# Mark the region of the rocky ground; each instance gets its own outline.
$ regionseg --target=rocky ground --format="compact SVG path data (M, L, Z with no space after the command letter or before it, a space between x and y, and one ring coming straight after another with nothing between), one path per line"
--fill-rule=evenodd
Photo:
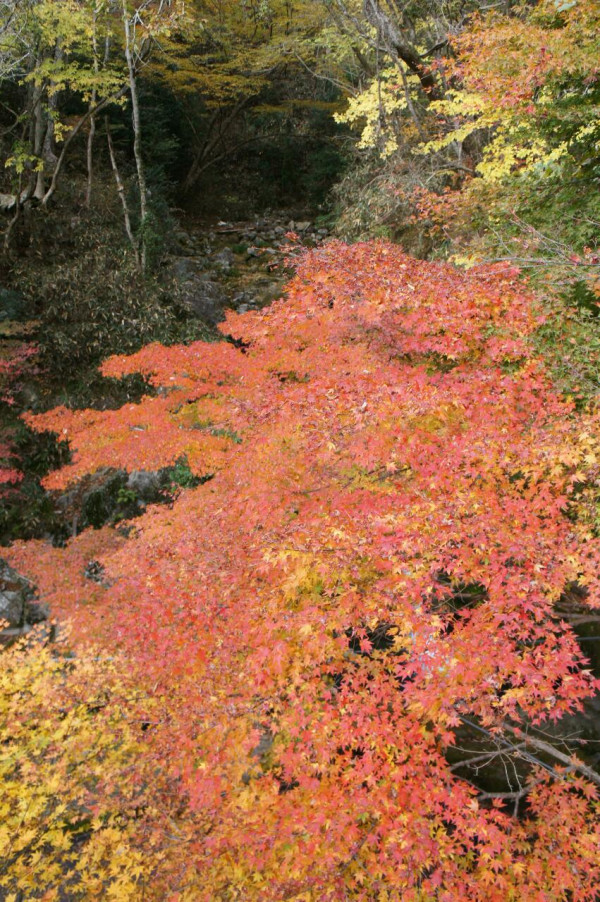
M284 212L237 223L222 221L208 223L190 220L174 234L174 248L165 263L167 271L182 289L184 300L197 316L212 326L223 319L226 308L232 308L241 313L262 307L278 297L290 274L284 263L291 239L285 235L296 234L300 243L309 246L315 246L328 238L329 230L308 220L294 219Z

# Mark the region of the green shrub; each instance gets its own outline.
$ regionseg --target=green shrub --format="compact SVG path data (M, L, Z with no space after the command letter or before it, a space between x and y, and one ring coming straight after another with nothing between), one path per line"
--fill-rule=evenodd
M206 326L194 319L178 300L176 286L162 284L155 277L144 278L137 269L131 255L123 250L101 247L97 250L88 250L68 260L40 269L28 280L25 272L24 290L31 298L32 305L40 309L38 341L42 362L53 374L67 376L85 369L111 354L132 352L153 341L169 343L208 336Z

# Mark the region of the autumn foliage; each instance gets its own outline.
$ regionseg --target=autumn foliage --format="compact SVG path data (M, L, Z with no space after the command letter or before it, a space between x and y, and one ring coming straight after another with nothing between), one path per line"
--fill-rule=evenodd
M576 709L597 689L570 625L555 611L567 588L576 586L585 606L600 607L600 544L591 517L599 475L598 414L577 412L572 401L557 395L528 340L540 322L532 299L513 270L483 266L463 274L447 265L412 260L391 244L330 245L302 256L285 298L261 312L229 316L222 330L233 340L166 348L157 345L104 363L104 374L145 373L157 393L113 412L55 410L27 420L36 430L53 430L72 444L72 463L47 477L47 488L57 491L101 467L156 470L184 457L202 483L130 524L131 532L87 531L60 550L35 541L10 548L10 561L38 583L55 616L71 620L76 651L95 639L94 670L112 669L105 697L118 699L119 718L106 721L117 748L134 750L98 783L83 776L87 791L122 830L136 870L121 898L201 900L480 900L484 901L595 900L600 878L597 776L578 751L549 740L544 728ZM481 753L518 774L502 792L477 784L476 770L458 766L451 754L468 728L490 743ZM95 733L85 713L81 743L91 743ZM91 558L102 566L95 582L84 575ZM104 898L92 879L82 898ZM145 800L132 812L133 786ZM58 898L59 876L44 898Z
M141 805L148 805L148 791L142 781L153 775L153 794L157 794L156 767L138 768L133 780L131 772L134 755L142 753L133 728L121 714L124 685L110 662L101 660L91 648L74 659L63 642L46 648L32 641L3 654L0 687L0 777L2 781L0 839L0 887L10 892L6 899L57 899L58 886L71 899L130 899L136 897L139 877L143 874L142 851L128 840L134 830L139 844L140 834L134 815Z
M596 275L591 257L597 242L598 119L600 7L596 0L541 0L535 3L473 15L466 28L451 38L452 52L437 68L443 68L449 87L443 99L434 102L430 108L437 118L437 136L419 148L432 162L438 152L450 167L458 163L455 180L439 183L433 192L425 179L411 196L417 214L430 225L432 237L443 233L459 252L468 249L469 260L510 256L522 260L524 265L580 266L574 277L586 280L593 292Z

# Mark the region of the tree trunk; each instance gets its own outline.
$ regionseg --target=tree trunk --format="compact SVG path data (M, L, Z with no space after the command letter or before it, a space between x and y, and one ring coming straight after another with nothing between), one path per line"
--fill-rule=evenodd
M52 178L51 182L42 200L42 204L47 205L51 199L56 189L59 177L61 173L69 146L92 116L97 116L99 112L105 108L109 103L116 102L128 92L128 86L123 86L114 94L105 98L98 103L95 108L89 108L87 112L83 115L64 141L62 147Z
M424 91L430 99L441 99L442 95L436 80L433 74L420 55L381 7L378 0L363 0L363 8L366 19L377 31L391 56L396 57L403 61L409 69L418 76Z
M134 26L128 15L126 0L123 0L123 14L125 45L125 53L128 71L129 86L132 108L132 121L134 133L134 156L135 160L139 193L140 211L140 255L141 269L145 270L147 263L147 252L146 239L144 234L148 219L148 196L141 142L141 122L134 56Z
M87 172L86 198L85 203L88 210L91 206L93 184L93 149L96 127L94 114L90 118L90 126L88 135L86 152ZM92 96L91 103L95 104L96 98L94 89Z
M109 120L107 115L105 122L110 160L123 210L125 229L136 260L136 265L141 269L141 262L139 254L139 250L132 229L130 212L125 189L117 164L110 128Z
M212 163L212 157L220 143L225 141L227 133L247 106L251 104L253 98L245 97L235 103L229 112L222 114L221 110L217 110L211 118L208 128L208 135L203 145L199 147L184 180L183 187L185 193L194 188L201 175ZM215 158L220 159L227 154L217 154Z
M34 113L32 143L32 153L39 161L39 167L34 178L35 186L33 191L33 195L39 202L43 199L45 192L45 179L43 163L43 150L46 131L46 118L42 100L43 98L43 87L40 85L35 85L33 93Z
M86 152L87 174L86 199L86 206L89 210L91 204L93 185L93 150L96 128L96 121L93 111L90 120L90 125L87 142ZM97 18L98 10L96 7L93 14L93 31L92 40L93 54L94 72L97 77L99 69L97 42ZM97 103L97 90L95 85L92 90L89 108L93 110Z

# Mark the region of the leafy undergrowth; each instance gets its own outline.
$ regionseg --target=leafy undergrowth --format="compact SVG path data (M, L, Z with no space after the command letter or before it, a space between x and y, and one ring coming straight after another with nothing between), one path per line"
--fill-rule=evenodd
M135 843L140 839L138 814L161 796L161 775L157 764L143 759L135 727L121 713L131 687L119 676L111 662L89 647L76 658L68 653L64 640L46 648L38 641L21 644L3 655L0 677L0 776L2 780L0 840L0 886L5 892L2 899L132 899L137 894L140 875L144 874L142 850Z
M157 470L185 457L194 476L215 478L181 492L170 507L150 507L127 537L108 528L84 533L59 550L34 540L9 549L10 562L39 584L56 617L70 619L79 657L90 639L111 652L110 673L127 675L128 691L107 690L119 699L118 716L105 722L116 749L133 750L105 785L82 776L80 809L99 807L124 838L109 848L104 891L88 875L85 857L78 871L82 899L119 897L114 864L131 856L123 898L201 900L482 900L595 900L600 879L597 775L575 747L549 740L543 725L577 709L597 687L566 618L555 609L570 586L591 617L600 605L600 540L579 499L593 505L599 476L598 414L558 395L528 340L538 326L531 298L509 268L480 267L463 274L446 265L414 261L389 244L331 245L305 254L283 300L260 312L229 316L223 328L237 343L152 347L104 363L104 375L145 374L160 392L117 410L55 411L28 417L29 426L68 437L73 453L68 465L46 477L47 488L60 489L99 467ZM508 776L502 792L480 786L476 778L482 755L472 757L472 768L451 764L457 734L467 725L487 737L486 759L496 759ZM73 714L82 758L95 752L93 719ZM26 849L3 875L0 885L17 893L30 853ZM57 867L45 887L27 898L60 899L60 883L77 894ZM49 688L46 731L61 722ZM88 680L108 680L98 654ZM146 799L127 817L134 786ZM92 558L103 577L93 582L84 574ZM40 704L24 696L19 711ZM39 767L24 737L25 757ZM39 784L50 778L40 763Z

